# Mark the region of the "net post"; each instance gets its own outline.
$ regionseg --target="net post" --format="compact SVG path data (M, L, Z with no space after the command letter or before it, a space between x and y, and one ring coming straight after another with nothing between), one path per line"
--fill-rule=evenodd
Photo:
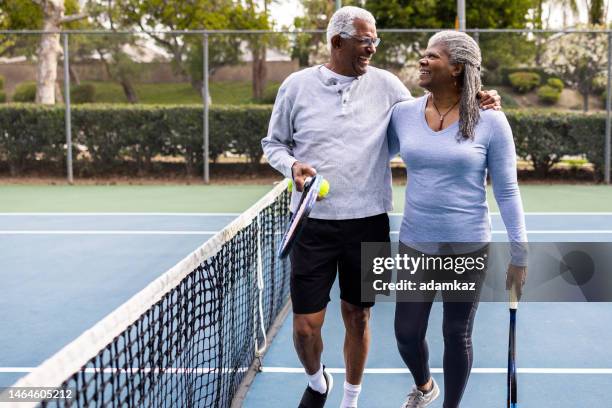
M70 81L69 67L69 34L64 32L63 37L64 69L65 113L65 121L66 143L67 152L66 156L67 176L67 181L71 186L73 183L73 169L72 146L71 119Z
M607 70L607 83L606 106L606 116L605 139L604 181L608 186L610 183L611 161L611 121L612 99L612 31L608 30L608 41Z
M203 116L203 180L205 184L210 184L209 173L209 99L209 88L208 65L208 60L209 56L208 51L208 41L209 37L208 33L204 33L202 38L203 52L203 84L202 93L204 109Z
M335 9L336 11L340 9L342 6L342 0L335 0Z

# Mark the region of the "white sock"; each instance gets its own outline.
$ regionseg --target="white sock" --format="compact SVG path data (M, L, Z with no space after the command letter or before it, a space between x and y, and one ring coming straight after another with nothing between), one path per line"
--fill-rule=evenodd
M323 374L323 366L321 365L319 369L315 374L311 375L306 374L310 388L322 394L325 394L327 390L327 386L326 381Z
M341 404L341 408L356 408L358 399L362 388L361 384L355 385L349 383L345 381L344 384L344 393L343 398Z

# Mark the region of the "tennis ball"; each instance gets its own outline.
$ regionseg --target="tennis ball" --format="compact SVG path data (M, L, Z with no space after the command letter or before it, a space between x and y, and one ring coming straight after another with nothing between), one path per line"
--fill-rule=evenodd
M291 193L293 189L293 181L290 179L288 182L288 192Z
M325 198L328 194L330 189L330 185L328 181L325 179L324 179L321 184L318 195L319 198Z

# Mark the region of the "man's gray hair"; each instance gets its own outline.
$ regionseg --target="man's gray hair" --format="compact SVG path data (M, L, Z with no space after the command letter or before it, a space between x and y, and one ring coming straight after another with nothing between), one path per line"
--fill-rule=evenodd
M331 50L331 39L342 32L352 35L355 35L356 31L354 24L354 19L362 19L371 24L375 25L375 17L368 11L359 7L349 6L345 6L337 10L332 16L327 27L327 45L329 50Z
M428 47L436 46L440 46L444 47L449 57L450 64L459 64L463 65L463 70L458 79L458 85L461 86L460 115L459 121L460 133L459 138L468 139L474 139L474 131L479 119L479 102L477 95L481 88L481 76L480 69L482 60L480 48L473 38L463 32L457 31L442 31L437 33L429 39Z

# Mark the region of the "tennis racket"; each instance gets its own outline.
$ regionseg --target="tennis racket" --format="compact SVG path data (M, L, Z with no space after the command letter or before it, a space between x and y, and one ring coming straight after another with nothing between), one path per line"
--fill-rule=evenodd
M509 302L509 308L510 316L509 331L508 354L507 390L507 408L518 408L517 397L516 361L516 314L518 306L518 297L514 283L510 289Z
M314 205L316 203L320 188L323 181L323 177L318 175L306 179L300 200L297 208L291 219L289 226L283 237L282 243L278 254L279 258L285 258L290 252L293 246L297 240Z

